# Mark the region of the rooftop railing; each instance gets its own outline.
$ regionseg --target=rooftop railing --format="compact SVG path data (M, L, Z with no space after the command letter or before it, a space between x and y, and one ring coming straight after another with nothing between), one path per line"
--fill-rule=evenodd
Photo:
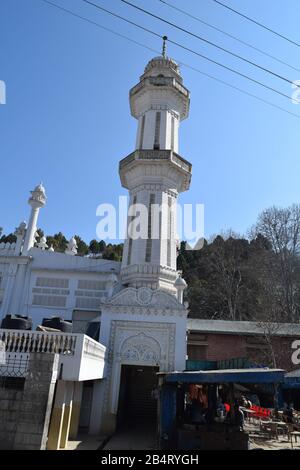
M68 354L74 354L76 345L76 340L78 335L74 334L58 333L48 333L35 331L17 330L0 329L0 341L5 344L5 352L26 353L38 352L43 353L55 353L62 354L68 352Z
M119 165L120 169L124 168L126 166L136 160L168 160L174 163L187 172L191 172L193 166L189 162L173 151L168 149L157 150L147 149L137 149L126 157L120 161Z
M26 369L28 362L31 353L59 354L60 358L60 363L63 367L63 379L68 380L89 380L101 378L103 377L104 364L106 348L101 344L93 339L83 334L56 332L51 333L47 332L5 329L0 329L0 341L2 354L5 353L5 360L0 363L0 376L7 374L13 377L16 367L20 367L20 361L22 361L22 374L26 376Z
M159 76L155 77L148 77L144 78L141 82L134 86L130 91L130 96L133 96L135 94L146 85L151 85L157 87L161 87L163 86L168 87L172 87L176 89L187 98L189 97L189 93L188 89L183 86L176 78L170 77Z

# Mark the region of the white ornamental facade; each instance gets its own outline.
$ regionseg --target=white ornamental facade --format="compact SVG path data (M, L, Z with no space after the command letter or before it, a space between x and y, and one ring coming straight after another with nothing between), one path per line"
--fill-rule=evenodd
M145 375L141 376L140 383L153 373L152 381L156 379L156 372L185 370L187 307L183 301L183 294L186 284L177 270L176 261L176 207L178 195L189 188L191 176L191 164L179 155L179 123L189 115L190 92L184 87L178 64L164 54L151 60L147 65L139 83L130 90L131 115L138 120L138 126L135 150L128 156L120 161L119 172L122 186L128 189L130 197L128 216L128 236L125 242L122 263L89 257L77 256L77 245L74 236L69 242L64 253L56 252L43 236L36 242L39 210L45 206L47 197L42 183L34 189L28 202L31 208L29 223L22 222L16 230L16 243L0 243L0 318L10 314L26 315L32 318L34 329L45 317L58 316L73 320L73 333L86 333L91 322L97 323L99 336L94 338L106 348L104 378L83 386L82 424L88 427L90 433L112 433L116 428L121 397L120 390L124 390L124 372L128 375L143 371ZM141 236L136 237L133 229L142 209L146 209Z
M95 427L94 431L109 433L114 431L117 423L118 408L122 370L123 366L152 367L161 372L185 369L186 353L186 326L187 310L183 303L183 291L187 285L178 273L176 263L176 204L178 195L189 188L191 176L191 164L178 154L178 143L179 123L189 115L189 91L184 87L178 65L171 59L161 56L153 59L148 63L138 84L130 90L130 101L131 113L138 121L136 150L120 162L119 171L122 185L129 190L130 198L128 214L128 228L120 274L122 287L118 292L102 304L100 343L108 345L108 354L106 366L106 379L99 384L98 394L99 400L95 397L92 415ZM134 221L139 219L140 236L133 236L131 229L135 227ZM155 222L155 205L162 208Z

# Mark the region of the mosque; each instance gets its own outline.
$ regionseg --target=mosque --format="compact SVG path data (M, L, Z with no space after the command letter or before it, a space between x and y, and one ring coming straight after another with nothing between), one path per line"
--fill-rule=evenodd
M183 291L187 287L176 267L176 206L178 195L189 189L191 177L191 164L180 156L178 138L180 121L189 117L190 93L184 85L178 64L166 56L164 48L162 55L149 61L139 81L130 91L130 104L131 114L138 122L135 150L119 162L119 172L121 183L129 192L128 225L135 218L134 208L141 204L148 209L147 237L135 238L129 233L125 242L122 262L77 256L76 240L71 238L65 253L55 252L52 247L48 247L45 238L35 241L39 212L46 205L46 194L43 185L39 185L32 191L28 202L31 208L28 224L22 222L15 232L17 239L15 243L0 244L0 318L10 314L26 315L32 318L34 327L41 324L43 318L58 315L73 321L73 333L86 333L91 323L98 325L96 340L106 347L104 379L84 383L85 406L89 409L89 432L94 433L108 433L114 431L119 421L133 414L153 413L153 404L146 394L155 386L156 372L181 371L185 369L187 349L186 340L188 306L183 300ZM160 213L157 238L152 237L152 208L156 203L167 208Z

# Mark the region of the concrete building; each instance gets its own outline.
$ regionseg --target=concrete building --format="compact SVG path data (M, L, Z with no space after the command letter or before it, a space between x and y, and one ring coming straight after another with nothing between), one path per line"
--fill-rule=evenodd
M25 353L28 363L24 368L22 377L26 379L30 361L35 354L56 354L56 344L63 340L64 346L59 349L58 371L53 394L52 413L49 426L48 448L55 449L65 446L72 421L71 403L82 394L81 423L93 434L111 434L121 422L144 416L145 409L149 420L156 417L155 401L151 399L151 391L157 384L156 371L184 370L186 358L186 330L187 308L183 301L183 292L186 285L176 268L176 201L179 194L189 189L192 165L178 154L179 128L180 121L188 117L190 94L184 86L178 65L164 54L149 61L137 85L130 90L131 113L138 121L136 147L132 153L120 161L119 171L122 186L129 190L130 200L128 215L128 236L125 243L122 263L77 256L76 240L71 238L65 253L57 253L48 245L44 236L37 245L35 241L39 211L46 203L45 189L41 183L32 191L29 201L31 212L28 224L22 222L16 230L17 242L12 244L0 244L0 313L2 317L11 313L31 316L35 326L40 324L43 318L58 314L73 321L73 333L51 335L41 332L23 332L23 336L8 330L1 332L7 353L17 354L10 361ZM135 237L131 229L141 206L146 209L146 218L143 222L145 236ZM83 335L91 321L101 324L98 343ZM156 204L162 208L157 220L153 214ZM24 344L35 345L22 350ZM67 346L75 342L73 349Z
M39 331L0 329L0 342L1 347L0 356L0 449L18 449L31 450L46 449L55 450L67 448L68 438L76 438L80 424L88 432L89 401L87 397L87 391L92 389L90 385L104 378L104 369L106 348L98 342L83 334L63 333L56 332L46 333Z

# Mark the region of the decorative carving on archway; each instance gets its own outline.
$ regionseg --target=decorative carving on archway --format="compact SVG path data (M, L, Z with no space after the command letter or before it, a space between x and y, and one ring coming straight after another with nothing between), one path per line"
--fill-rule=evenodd
M103 413L116 413L117 405L121 365L125 364L157 366L158 365L161 371L173 371L175 366L175 339L176 327L175 323L136 321L112 320L111 325L109 344L108 349L105 388L103 400Z
M121 361L133 361L138 363L151 364L156 364L160 362L161 358L161 348L159 344L155 339L148 336L143 333L139 333L126 339L121 346L120 351L120 357Z

